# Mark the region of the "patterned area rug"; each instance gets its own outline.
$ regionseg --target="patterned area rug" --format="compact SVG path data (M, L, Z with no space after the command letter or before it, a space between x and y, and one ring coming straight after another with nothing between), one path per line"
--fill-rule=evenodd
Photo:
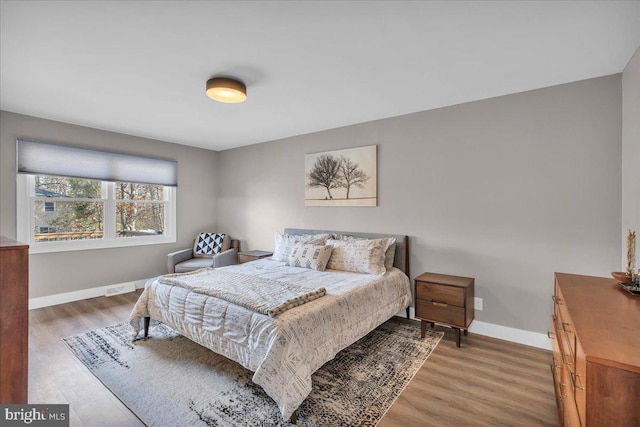
M275 403L260 387L251 381L252 373L236 363L214 353L182 336L163 324L152 325L150 332L152 339L130 342L131 327L126 322L64 339L75 355L137 416L148 426L291 426L281 416ZM391 319L334 357L313 375L313 390L298 410L298 426L375 426L431 353L442 337L442 333L427 330L427 336L421 340L419 325Z

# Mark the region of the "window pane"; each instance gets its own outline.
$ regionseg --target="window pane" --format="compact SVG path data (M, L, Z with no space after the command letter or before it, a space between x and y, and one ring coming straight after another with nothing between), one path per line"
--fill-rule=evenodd
M99 239L103 237L103 202L83 202L67 201L45 202L37 199L34 203L34 216L35 222L34 237L36 241L80 240L89 239ZM53 203L54 208L50 210Z
M116 199L119 200L160 201L164 201L164 187L160 185L142 184L133 183L115 182Z
M148 236L153 235L160 235L164 234L164 203L146 203L124 202L118 202L116 205L116 231L118 237Z
M60 177L41 175L35 175L35 197L84 198L101 198L101 181L64 177Z

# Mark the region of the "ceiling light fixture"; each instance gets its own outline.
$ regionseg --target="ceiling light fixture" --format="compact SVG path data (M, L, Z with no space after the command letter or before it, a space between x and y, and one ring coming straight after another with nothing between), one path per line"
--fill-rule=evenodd
M246 100L246 87L244 83L236 79L220 77L215 77L208 80L206 86L206 95L217 101L227 103L239 103Z

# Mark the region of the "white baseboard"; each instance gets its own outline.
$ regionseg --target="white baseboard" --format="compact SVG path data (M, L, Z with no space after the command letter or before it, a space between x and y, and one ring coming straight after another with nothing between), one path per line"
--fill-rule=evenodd
M546 334L523 330L485 322L474 320L469 327L469 332L476 334L504 340L547 350L551 350L551 344L550 340ZM410 309L410 317L415 320L415 312L412 306ZM404 310L396 315L406 318L406 311Z
M102 286L93 288L70 292L29 299L29 310L41 308L75 301L98 297L106 295L107 288L129 286L133 285L137 289L143 288L148 279L143 279L134 281L111 285Z
M523 330L494 324L474 320L470 325L469 332L522 344L547 350L551 350L551 344L550 340L546 334Z
M474 320L470 325L469 332L477 334L544 349L551 350L551 344L549 339L546 334L533 332ZM143 279L131 282L97 287L83 290L29 299L29 309L36 309L80 300L104 296L107 288L118 286L134 285L135 289L142 289L148 279ZM415 312L413 306L410 309L410 317L415 319ZM396 316L406 317L406 311L402 310Z

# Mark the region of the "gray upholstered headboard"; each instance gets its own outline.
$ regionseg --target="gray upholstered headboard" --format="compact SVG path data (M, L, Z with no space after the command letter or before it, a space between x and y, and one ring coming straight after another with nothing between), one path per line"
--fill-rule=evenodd
M292 234L296 235L305 234L317 234L321 233L336 234L341 234L367 238L377 238L392 237L396 238L396 249L394 261L394 267L398 268L404 272L409 278L409 265L408 242L408 236L404 235L354 232L345 231L325 230L299 229L287 228L283 231L287 234Z

